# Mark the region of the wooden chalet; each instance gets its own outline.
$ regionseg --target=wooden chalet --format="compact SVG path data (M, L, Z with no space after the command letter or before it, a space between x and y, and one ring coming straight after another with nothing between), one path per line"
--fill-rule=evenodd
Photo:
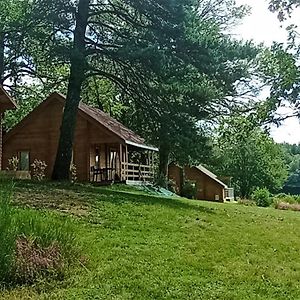
M108 182L117 181L130 183L147 181L151 181L154 176L154 154L158 149L152 146L146 145L144 139L107 114L100 110L89 106L81 102L78 111L73 150L73 163L76 167L78 181ZM30 171L32 162L36 159L45 161L47 165L46 176L50 179L52 172L56 155L65 100L64 96L58 93L53 93L17 125L4 136L3 159L3 167L6 168L9 159L15 156L19 157L19 170Z
M0 169L1 171L2 153L2 141L3 137L2 124L3 117L6 110L14 109L17 107L15 103L12 99L3 88L0 84Z
M175 164L170 164L168 172L169 179L173 180L176 185L177 191L180 195L185 179L191 181L195 183L197 191L196 195L196 199L203 200L214 201L219 202L230 201L234 200L234 193L233 189L228 187L225 183L218 179L217 176L204 167L200 165L201 166L189 166L181 167Z

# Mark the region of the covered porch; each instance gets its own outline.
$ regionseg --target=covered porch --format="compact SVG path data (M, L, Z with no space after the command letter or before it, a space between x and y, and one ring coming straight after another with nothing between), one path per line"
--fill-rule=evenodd
M90 175L90 181L96 183L102 184L116 182L121 182L129 184L136 184L153 181L155 172L154 165L155 167L155 154L158 150L157 148L141 144L134 143L130 141L126 141L124 144L116 143L99 143L90 145L89 165Z

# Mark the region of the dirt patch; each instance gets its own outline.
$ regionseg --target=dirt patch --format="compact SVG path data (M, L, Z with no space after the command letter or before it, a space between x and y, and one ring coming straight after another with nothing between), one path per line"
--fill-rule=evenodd
M65 190L57 189L45 191L46 190L40 190L28 189L25 191L15 193L15 201L18 205L23 206L27 206L32 208L43 209L49 209L61 211L61 212L71 214L80 217L88 216L90 211L89 206L85 197L73 191L69 190Z

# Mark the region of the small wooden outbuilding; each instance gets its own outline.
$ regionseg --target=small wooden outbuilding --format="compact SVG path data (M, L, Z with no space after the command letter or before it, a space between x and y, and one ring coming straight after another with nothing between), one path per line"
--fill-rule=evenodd
M0 169L1 171L2 153L2 141L3 137L2 124L3 117L6 110L14 109L17 107L15 103L5 90L4 90L2 86L0 84Z
M144 139L107 114L100 110L89 106L81 102L78 111L73 150L73 163L76 167L77 171L77 177L79 181L109 182L114 181L130 182L151 181L154 175L154 154L158 149L152 146L146 145ZM36 159L46 162L47 166L46 171L46 177L50 178L52 173L56 155L65 100L64 96L58 93L53 93L10 131L4 136L3 159L3 167L6 168L9 159L16 156L19 158L19 170L30 171L32 162Z
M191 181L195 183L197 192L196 195L196 199L202 200L206 200L219 202L230 201L234 199L233 193L233 189L227 187L227 185L217 178L217 176L204 167L200 165L201 166L189 166L181 167L175 164L170 164L168 172L169 179L173 180L176 185L177 191L180 195L185 179Z

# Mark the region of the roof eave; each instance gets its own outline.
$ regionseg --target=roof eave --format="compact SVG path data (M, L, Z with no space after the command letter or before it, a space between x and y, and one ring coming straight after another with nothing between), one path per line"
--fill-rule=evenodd
M133 146L139 148L146 149L144 150L149 150L157 152L159 151L159 149L155 147L146 145L145 144L141 144L137 143L127 140L125 140L125 144L128 145Z
M225 183L218 179L216 175L202 166L201 165L199 166L193 166L197 169L205 174L210 178L221 185L225 188L229 188L228 187Z
M14 101L8 94L1 85L0 90L0 97L1 111L4 110L2 111L8 110L15 109L17 108L17 104Z

